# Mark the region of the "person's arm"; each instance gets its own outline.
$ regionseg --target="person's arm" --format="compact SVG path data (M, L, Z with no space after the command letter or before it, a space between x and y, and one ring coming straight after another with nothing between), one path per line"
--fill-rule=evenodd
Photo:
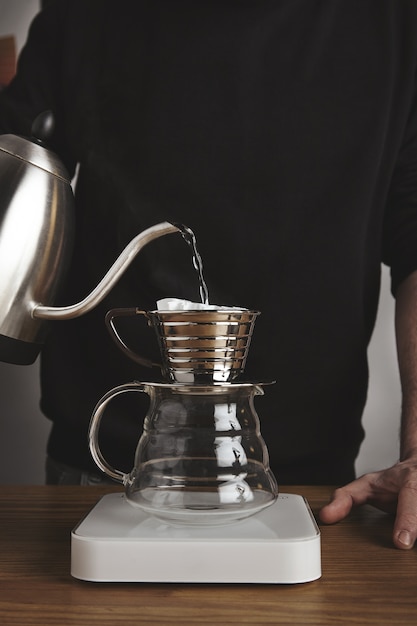
M367 503L389 512L397 511L393 531L393 540L396 547L405 549L413 547L417 537L417 272L414 272L399 285L396 295L396 332L399 367L403 398L402 407L400 461L392 467L385 470L364 475L346 486L336 490L330 503L322 509L320 516L323 522L332 523L339 521L349 513L353 506Z
M402 392L402 411L400 461L406 460L417 455L417 272L413 272L399 287L396 296L396 333L398 358Z

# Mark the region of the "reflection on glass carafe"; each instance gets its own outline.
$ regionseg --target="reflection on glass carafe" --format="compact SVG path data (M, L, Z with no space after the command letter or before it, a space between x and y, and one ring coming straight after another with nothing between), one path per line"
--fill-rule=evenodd
M278 496L277 483L269 467L268 452L260 432L259 420L254 407L254 396L263 394L262 386L250 383L221 383L204 386L179 383L145 383L133 382L113 389L100 400L92 416L90 427L90 449L96 464L107 474L125 485L127 498L130 503L157 517L171 522L193 524L221 524L245 518L272 504ZM108 403L117 395L130 391L143 392L149 396L150 404L138 444L132 471L126 474L110 466L101 453L98 441L100 423Z

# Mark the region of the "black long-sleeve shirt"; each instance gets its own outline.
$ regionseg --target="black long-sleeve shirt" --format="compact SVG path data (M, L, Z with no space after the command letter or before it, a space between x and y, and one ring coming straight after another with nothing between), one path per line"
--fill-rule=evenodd
M245 375L249 381L277 380L256 404L278 482L335 482L349 479L362 437L361 417L367 394L367 348L376 317L381 261L391 266L394 293L399 283L417 267L417 1L408 0L58 0L36 19L20 60L17 77L0 98L0 131L27 135L36 113L52 108L57 122L52 145L72 173L80 163L76 192L77 232L71 272L60 302L70 305L90 292L128 241L145 227L164 220L184 223L195 231L212 303L243 306L260 310ZM94 467L87 446L87 427L94 404L112 386L135 379L155 379L159 373L141 369L119 352L104 327L104 313L114 305L154 309L157 298L170 296L198 299L198 285L187 245L172 234L146 246L114 290L96 310L74 321L53 322L42 356L42 410L54 423L48 451L55 459L87 469ZM130 470L147 400L139 394L129 394L113 403L103 423L102 447L115 466ZM153 333L135 320L123 331L139 352L149 357L156 349Z

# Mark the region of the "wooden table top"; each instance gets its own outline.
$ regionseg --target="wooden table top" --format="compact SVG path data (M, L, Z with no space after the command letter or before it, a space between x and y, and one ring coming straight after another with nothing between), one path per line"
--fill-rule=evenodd
M309 625L417 625L417 549L399 552L391 543L392 518L370 507L363 507L335 526L321 526L323 576L317 581L296 585L144 584L104 583L89 583L72 578L70 574L70 551L71 531L103 494L118 490L110 487L84 487L0 486L0 623L4 626L18 625L89 626L95 624L114 626L139 624L154 625L233 624L274 625L281 624L302 626ZM304 495L315 513L328 499L331 487L282 487L282 491Z

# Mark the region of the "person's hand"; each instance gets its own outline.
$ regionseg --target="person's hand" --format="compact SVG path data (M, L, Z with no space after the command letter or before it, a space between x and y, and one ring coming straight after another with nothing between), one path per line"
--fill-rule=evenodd
M417 459L415 459L400 462L389 468L381 471L366 474L345 486L335 490L330 502L320 510L320 519L325 523L334 523L346 517L354 506L365 504L370 504L384 511L396 514L393 532L393 542L396 547L402 549L408 549L412 548L417 537Z

